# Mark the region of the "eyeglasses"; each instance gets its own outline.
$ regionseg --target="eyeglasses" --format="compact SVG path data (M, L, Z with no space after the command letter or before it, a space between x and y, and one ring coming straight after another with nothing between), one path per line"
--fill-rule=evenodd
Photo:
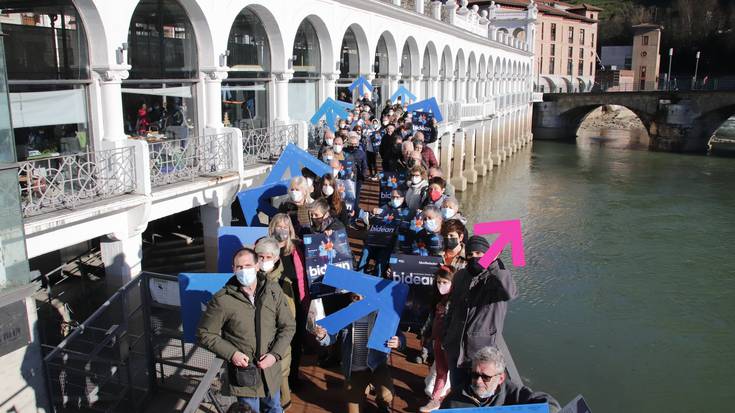
M481 378L483 382L487 383L491 381L494 377L501 375L503 373L498 373L494 375L490 375L490 376L483 374L475 372L471 372L471 377L473 381L479 379L477 378Z

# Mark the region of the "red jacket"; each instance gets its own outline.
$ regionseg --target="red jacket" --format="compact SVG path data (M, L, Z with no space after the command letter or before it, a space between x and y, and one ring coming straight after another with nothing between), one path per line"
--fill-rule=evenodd
M427 168L438 167L439 165L433 150L427 146L424 146L421 153L423 162L426 164Z

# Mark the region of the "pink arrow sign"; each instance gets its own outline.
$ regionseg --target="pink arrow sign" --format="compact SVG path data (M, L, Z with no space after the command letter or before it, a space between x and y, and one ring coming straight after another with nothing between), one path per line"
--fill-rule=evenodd
M520 267L525 266L525 258L521 227L521 220L511 220L509 221L503 221L480 223L474 225L474 234L481 235L499 233L499 235L479 262L482 267L486 268L499 256L506 244L511 243L512 261L515 266Z

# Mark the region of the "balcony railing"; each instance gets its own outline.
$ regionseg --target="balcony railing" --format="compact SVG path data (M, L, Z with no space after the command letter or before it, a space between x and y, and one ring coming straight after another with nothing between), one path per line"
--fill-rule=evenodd
M287 125L280 125L269 128L247 129L242 129L243 141L243 156L245 166L249 166L254 165L260 162L273 162L278 158L288 144L292 143L297 144L298 140L299 129L297 124L289 124Z
M207 135L182 139L165 140L160 142L149 142L150 170L151 185L155 187L193 179L202 176L215 175L222 172L234 169L234 163L231 156L232 150L232 136L228 133Z
M19 179L23 217L29 217L62 209L74 209L84 204L136 191L135 155L133 146L116 149L53 157L40 160L20 162Z

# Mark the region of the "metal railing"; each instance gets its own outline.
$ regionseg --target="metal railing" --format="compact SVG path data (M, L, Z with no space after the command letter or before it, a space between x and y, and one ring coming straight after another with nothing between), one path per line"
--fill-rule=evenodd
M172 139L149 143L150 169L150 179L153 187L189 180L202 176L217 174L234 168L234 163L232 157L232 136L229 132L181 139Z
M40 160L32 160L20 162L19 175L19 183L23 216L28 217L62 209L72 209L84 204L136 191L135 153L133 147L122 148L52 157Z
M178 280L175 276L144 272L116 292L86 320L77 327L57 346L42 345L49 398L55 411L90 411L123 412L144 411L149 398L156 389L169 390L178 394L192 394L206 375L215 358L211 352L183 340L181 313L178 301ZM209 399L219 411L232 400L225 399L218 390L223 387L218 377L209 377L208 383L216 382Z
M297 145L299 129L297 124L290 124L286 125L280 125L268 128L246 129L242 129L243 141L243 156L245 166L255 165L260 162L268 162L275 161L281 154L288 144L293 143Z

